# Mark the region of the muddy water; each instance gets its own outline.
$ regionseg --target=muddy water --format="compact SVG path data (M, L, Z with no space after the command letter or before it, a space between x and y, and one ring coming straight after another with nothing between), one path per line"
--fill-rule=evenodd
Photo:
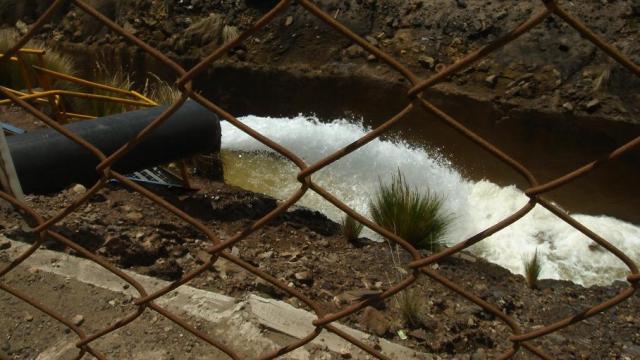
M439 91L428 95L434 103L468 127L490 141L530 169L541 183L553 179L607 154L619 146L640 135L640 125L607 121L594 117L575 118L568 114L553 114L529 111L500 112L491 104L453 95L444 95ZM307 79L280 73L268 73L223 69L211 72L209 79L199 84L211 98L240 116L248 114L277 117L293 117L299 114L315 114L322 122L343 118L361 119L365 126L375 127L406 106L406 101L402 94L406 86L356 78ZM545 195L571 212L598 215L605 214L640 225L640 149L636 149L629 154L596 170L581 179ZM433 116L420 110L415 110L393 128L386 137L400 139L416 145L439 149L464 176L472 180L488 179L500 185L516 184L520 189L527 189L527 184L523 177Z
M640 127L619 135L618 141L605 137L600 139L598 129L585 135L562 126L559 122L574 120L560 119L535 119L535 114L528 117L506 118L493 120L492 113L483 114L461 108L459 119L467 119L465 123L529 169L541 184L563 175L607 154L618 146L632 139L640 134ZM605 165L587 175L544 196L559 203L569 211L590 214L606 214L640 225L640 148L634 153ZM520 189L526 189L528 184L524 178L502 162L481 148L462 137L439 120L415 113L396 128L396 136L415 144L439 148L465 176L473 180L488 179L500 185L516 184Z

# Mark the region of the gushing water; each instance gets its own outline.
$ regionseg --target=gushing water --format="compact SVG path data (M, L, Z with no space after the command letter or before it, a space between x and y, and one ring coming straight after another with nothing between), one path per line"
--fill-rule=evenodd
M369 200L376 190L380 181L387 182L400 169L409 184L423 190L428 189L444 197L444 211L453 216L454 221L444 241L449 244L460 242L505 218L525 205L529 199L515 186L502 187L486 180L476 182L466 179L437 151L427 148L413 147L400 140L393 141L376 139L362 148L312 175L313 180L358 212L368 217ZM588 238L542 207L538 206L518 222L469 249L473 253L517 273L523 273L523 257L529 256L537 250L543 264L541 278L564 279L588 286L608 283L625 277L628 271L624 264L606 251L600 249ZM225 178L229 183L284 199L292 195L300 186L295 177L298 169L290 162L225 121L222 125L223 160L225 164ZM324 124L313 118L303 116L280 119L249 116L241 119L245 124L276 141L299 156L308 164L312 164L364 135L369 129L344 119ZM597 216L572 214L574 218L594 231L628 254L635 261L640 260L640 227L605 215ZM338 222L344 213L310 190L298 204L319 210ZM370 232L365 235L375 239L380 238Z

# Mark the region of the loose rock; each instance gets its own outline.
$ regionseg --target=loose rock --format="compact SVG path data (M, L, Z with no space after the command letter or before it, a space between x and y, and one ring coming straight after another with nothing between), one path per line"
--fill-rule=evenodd
M7 239L3 237L0 237L0 250L6 250L10 248L12 246L10 241Z
M72 187L72 191L77 194L82 194L86 193L87 190L86 187L80 184L77 184Z
M80 326L84 321L84 317L82 315L78 314L79 315L75 315L72 319L72 323L77 326Z
M382 312L370 306L364 309L360 318L360 323L364 329L377 335L382 336L388 332L390 327L390 321Z

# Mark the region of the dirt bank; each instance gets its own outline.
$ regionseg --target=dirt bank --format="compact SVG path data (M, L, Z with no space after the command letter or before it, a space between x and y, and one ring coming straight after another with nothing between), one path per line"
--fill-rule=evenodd
M438 92L461 94L493 103L504 109L524 109L637 122L640 80L605 55L561 20L551 17L512 44L494 53L468 70L435 87ZM423 77L434 73L436 68L453 62L469 52L495 40L540 10L543 5L538 1L502 1L489 3L477 1L326 1L317 1L318 6ZM214 66L260 72L306 73L318 78L355 75L396 85L404 89L409 85L399 75L294 3L291 7L256 35ZM123 27L186 66L191 66L235 34L247 28L269 9L275 1L192 2L92 0L93 4ZM54 44L84 53L88 67L97 58L117 59L134 72L164 71L157 63L73 7L45 28L44 36ZM611 1L560 2L568 11L579 18L637 63L640 59L640 12L638 2L633 0ZM15 12L28 24L40 11L33 6L30 11ZM17 18L5 16L5 23L12 25Z

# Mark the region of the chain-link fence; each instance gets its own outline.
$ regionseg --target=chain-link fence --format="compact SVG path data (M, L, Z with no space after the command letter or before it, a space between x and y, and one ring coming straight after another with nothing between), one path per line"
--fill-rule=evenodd
M640 136L602 157L556 179L541 184L529 169L431 103L423 91L461 71L496 50L512 42L552 16L563 20L608 55L640 77L640 67L593 32L553 0L542 0L539 11L501 38L469 54L426 79L421 79L405 66L346 27L309 0L298 0L297 4L398 72L412 84L406 94L406 108L358 140L313 164L308 164L296 154L252 129L193 88L192 80L223 56L271 22L293 4L291 0L281 0L248 29L230 42L218 48L188 71L156 49L145 43L81 0L73 0L73 4L174 71L178 78L177 84L183 93L181 99L169 107L146 128L113 154L105 154L93 145L70 131L13 92L1 87L0 92L5 97L69 139L90 151L100 162L96 170L101 177L87 192L58 214L47 219L7 192L0 192L0 197L31 220L32 231L40 237L28 250L0 271L0 279L27 259L48 239L52 239L100 265L134 287L138 293L135 302L137 310L96 333L87 334L74 323L23 292L0 282L0 289L30 304L65 325L78 336L79 359L87 352L98 358L106 358L92 347L92 342L133 322L147 310L156 311L235 360L240 358L234 350L195 328L153 301L188 282L210 269L220 256L272 284L287 294L300 300L315 312L314 331L301 339L277 350L255 356L262 359L278 357L310 342L324 330L334 333L377 358L389 358L373 347L355 339L332 324L408 288L421 276L427 276L497 317L511 329L510 339L512 346L499 357L510 358L523 349L544 359L552 359L543 350L532 345L530 341L572 325L613 307L632 296L637 289L640 276L638 268L630 258L606 240L577 221L551 202L544 199L543 194L571 183L606 162L612 161L640 145ZM456 245L425 257L410 243L359 214L311 179L311 175L362 147L380 136L416 108L436 116L465 137L485 149L520 174L530 185L525 192L530 200L525 206L501 221ZM155 194L112 169L114 165L177 110L189 97L294 163L300 170L296 177L301 187L274 210L266 214L247 229L228 239L220 239L215 231ZM444 276L431 265L472 246L519 220L537 206L542 206L613 254L629 268L628 286L614 297L570 317L531 331L525 331L514 318ZM402 247L412 256L412 261L405 265L412 270L403 280L379 294L333 313L327 313L315 302L301 292L227 251L294 205L308 191L315 192L353 218ZM84 204L113 178L126 187L146 197L191 225L207 237L211 243L208 252L213 256L202 265L165 288L151 293L132 278L105 260L51 228ZM67 0L55 0L18 42L0 60L5 62L34 37Z

